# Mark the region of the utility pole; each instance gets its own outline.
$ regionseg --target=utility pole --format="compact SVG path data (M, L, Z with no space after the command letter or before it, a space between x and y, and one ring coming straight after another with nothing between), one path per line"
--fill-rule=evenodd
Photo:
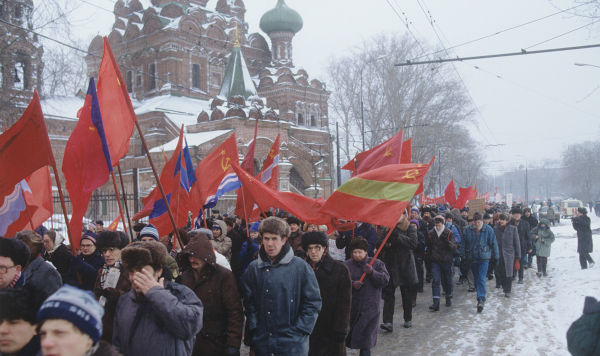
M339 131L339 124L336 120L336 137L337 157L337 165L336 169L337 177L337 186L338 188L341 184L341 171L340 156L340 152Z
M438 148L438 178L439 192L438 196L441 196L442 192L441 177L441 148Z
M528 192L528 170L527 163L526 161L525 178L525 197L526 205L527 205L529 201Z

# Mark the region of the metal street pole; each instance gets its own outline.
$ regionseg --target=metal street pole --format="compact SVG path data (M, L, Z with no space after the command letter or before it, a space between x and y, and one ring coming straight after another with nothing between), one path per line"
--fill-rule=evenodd
M366 149L365 148L365 127L364 114L363 93L363 71L365 66L363 64L363 67L361 67L360 76L360 95L361 115L361 123L362 143L362 147L363 153Z
M337 175L337 186L338 188L341 184L341 172L340 155L340 151L339 132L339 124L336 120L336 135L337 155L337 165L336 169Z
M438 196L441 196L442 192L441 177L441 150L442 149L438 148L438 176L439 192Z
M529 201L528 192L528 170L527 163L526 161L525 179L525 195L526 205L527 205Z

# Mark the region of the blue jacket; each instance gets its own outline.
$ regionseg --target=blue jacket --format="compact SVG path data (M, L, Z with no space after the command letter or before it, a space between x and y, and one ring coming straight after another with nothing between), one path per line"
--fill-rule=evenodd
M462 255L463 258L472 262L483 261L492 259L499 260L499 251L495 235L493 230L488 224L483 224L481 231L476 232L475 227L471 225L465 228L463 232Z
M336 246L341 249L346 247L346 259L350 258L350 250L349 246L353 238L360 237L365 238L368 242L368 256L373 258L378 238L377 233L374 227L370 224L366 223L362 223L361 225L350 231L342 232L336 241Z
M289 244L285 244L278 258L271 262L262 246L257 259L251 262L242 278L247 330L252 334L252 346L257 356L266 355L307 355L309 347L309 336L312 332L322 305L318 283L312 268L303 260L295 256Z
M461 243L461 236L457 227L453 224L449 225L451 226L445 226L453 233L456 243L459 244Z

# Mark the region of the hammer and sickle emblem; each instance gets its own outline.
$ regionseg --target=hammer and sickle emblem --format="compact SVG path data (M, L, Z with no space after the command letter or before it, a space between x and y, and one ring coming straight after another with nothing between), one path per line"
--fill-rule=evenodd
M269 152L268 156L272 159L273 159L275 154L274 149L271 149Z
M406 179L414 179L419 175L419 171L420 170L414 169L406 172L405 175L401 178Z
M392 156L392 150L391 146L388 145L386 148L384 155L384 157L387 157Z
M221 169L222 167L223 171L227 171L231 166L230 159L231 161L230 157L225 157L226 151L224 150L222 151L221 152L222 157L221 162Z
M95 131L97 129L93 126L89 126L89 130L91 131Z

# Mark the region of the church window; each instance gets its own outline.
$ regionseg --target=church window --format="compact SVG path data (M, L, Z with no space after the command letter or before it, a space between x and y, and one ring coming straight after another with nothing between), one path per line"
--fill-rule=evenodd
M127 91L130 93L132 93L133 83L133 75L132 71L127 71L126 76L126 81Z
M24 78L25 70L25 66L24 62L18 62L15 64L14 71L13 87L18 90L22 90L25 89L25 76Z
M156 89L156 65L153 63L152 62L149 66L149 89L152 90Z
M22 16L22 12L23 12L21 4L17 4L14 9L14 15L16 19L20 19Z
M141 75L137 75L136 78L136 87L141 87L142 83L142 77Z
M317 126L316 117L315 115L311 115L311 125L312 127L316 127Z
M193 64L192 67L192 87L195 88L200 88L200 65L198 64Z
M304 119L303 114L299 113L297 115L297 125L300 126L304 125Z

